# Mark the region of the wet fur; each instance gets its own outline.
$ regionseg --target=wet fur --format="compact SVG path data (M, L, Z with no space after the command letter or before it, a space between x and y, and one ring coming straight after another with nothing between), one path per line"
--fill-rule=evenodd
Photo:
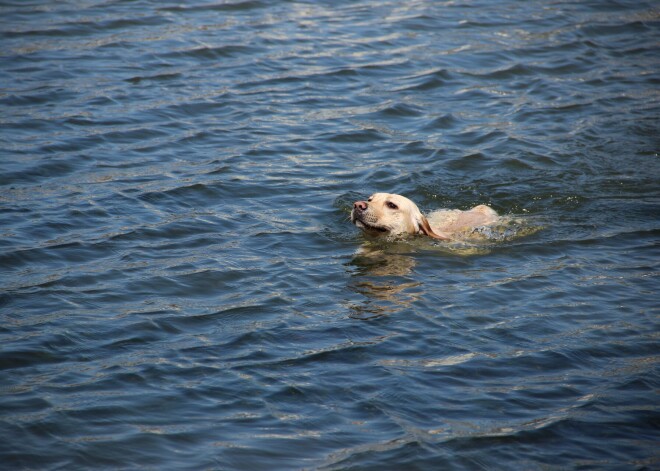
M499 220L498 214L491 208L483 204L466 211L456 210L443 210L432 212L427 217L423 215L415 203L401 195L385 193L376 193L366 201L355 201L350 220L359 228L372 235L379 235L386 234L395 236L421 234L440 240L448 241L458 238L465 239L477 228L496 224Z

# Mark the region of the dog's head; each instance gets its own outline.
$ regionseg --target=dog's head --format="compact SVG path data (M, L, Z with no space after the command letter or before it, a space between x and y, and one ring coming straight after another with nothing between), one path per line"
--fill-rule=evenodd
M450 240L446 236L435 233L431 228L427 220L422 214L414 202L400 195L384 193L376 193L366 201L355 201L351 215L351 221L359 228L372 235L385 234L395 235L414 234L422 233L431 237L442 240Z

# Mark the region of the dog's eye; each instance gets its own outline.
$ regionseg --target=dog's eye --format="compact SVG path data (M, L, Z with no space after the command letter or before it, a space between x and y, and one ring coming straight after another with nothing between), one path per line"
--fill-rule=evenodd
M391 202L387 202L386 204L388 208L395 210L398 209L398 206L395 204Z

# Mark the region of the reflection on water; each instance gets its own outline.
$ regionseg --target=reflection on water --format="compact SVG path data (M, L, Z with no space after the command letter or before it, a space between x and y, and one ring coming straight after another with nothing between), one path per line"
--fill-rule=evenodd
M533 221L522 218L502 217L500 223L490 226L479 227L472 230L462 238L455 239L450 242L441 242L425 237L372 237L365 235L365 241L348 264L356 269L351 278L350 290L362 294L366 299L362 304L352 304L350 317L361 319L370 319L395 313L409 306L424 295L423 283L419 281L409 281L407 277L412 274L416 265L416 257L427 256L450 255L464 257L489 254L492 250L503 243L534 234L544 227L537 221Z
M365 243L359 250L352 259L351 264L359 268L358 273L365 275L376 276L380 277L387 276L402 276L410 274L415 265L415 259L410 253L412 247L401 244L387 244L377 245Z
M352 304L350 317L361 319L370 319L398 312L423 296L422 283L418 281L406 281L406 275L411 274L416 263L415 258L408 253L403 252L397 253L397 249L404 250L402 244L393 244L389 247L365 243L351 261L350 265L358 268L350 280L350 289L365 296L365 301L361 304Z

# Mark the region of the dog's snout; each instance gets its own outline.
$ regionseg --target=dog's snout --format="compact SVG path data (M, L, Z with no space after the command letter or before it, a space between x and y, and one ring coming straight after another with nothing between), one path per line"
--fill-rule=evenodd
M358 201L354 203L354 209L356 210L363 211L367 209L367 202L363 201Z

